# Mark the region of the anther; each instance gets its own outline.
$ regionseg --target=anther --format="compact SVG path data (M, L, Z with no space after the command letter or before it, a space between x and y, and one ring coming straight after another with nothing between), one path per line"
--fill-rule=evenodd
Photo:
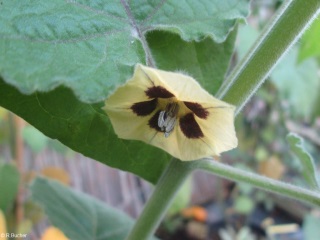
M168 103L165 110L160 112L158 120L158 125L162 132L163 131L164 132L164 136L167 138L173 130L175 126L176 121L178 112L179 110L179 105L176 103Z

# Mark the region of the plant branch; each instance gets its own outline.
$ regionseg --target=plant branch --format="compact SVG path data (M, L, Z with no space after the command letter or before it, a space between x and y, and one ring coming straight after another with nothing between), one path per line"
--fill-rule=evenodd
M246 171L215 161L211 159L204 159L199 161L190 163L195 165L193 167L212 173L221 177L236 181L247 183L252 185L263 190L278 194L284 196L288 197L293 198L300 201L306 202L313 205L320 206L320 192L310 190L296 186L280 181L276 180L253 173Z
M181 186L192 170L191 165L176 159L172 159L163 173L158 182L150 198L146 204L142 212L134 226L131 232L127 238L127 240L140 240L149 239L155 231L161 221L172 201L175 195L178 191Z
M237 106L236 114L239 113L242 108L262 84L275 66L313 21L319 13L320 5L320 0L310 0L306 1L302 0L290 0L284 2L271 21L265 28L257 41L241 62L236 66L218 92L217 97L233 105Z

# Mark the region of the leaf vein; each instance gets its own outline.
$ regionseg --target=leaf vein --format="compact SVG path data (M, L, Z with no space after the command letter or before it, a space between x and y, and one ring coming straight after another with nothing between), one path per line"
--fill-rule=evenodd
M63 44L74 43L91 40L92 39L110 35L124 32L127 29L121 29L123 30L112 31L108 31L103 33L88 35L88 36L73 38L61 40L62 39L56 40L37 39L33 38L20 36L16 35L18 36L11 35L13 36L1 36L0 34L0 39L17 40L22 40L30 42L39 42L46 43Z
M65 2L70 4L86 10L97 14L98 15L102 15L113 18L117 20L120 20L124 22L127 22L127 20L128 19L117 16L116 16L105 11L100 11L98 10L83 4L76 2L76 0L64 0L67 1Z
M168 0L162 0L154 9L141 23L142 25L146 24L144 23L147 22L156 14L167 1Z

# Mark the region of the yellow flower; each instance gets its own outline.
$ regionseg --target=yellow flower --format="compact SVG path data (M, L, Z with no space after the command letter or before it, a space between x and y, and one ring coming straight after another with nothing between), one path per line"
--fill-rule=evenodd
M126 139L140 140L164 150L180 160L188 161L206 157L220 155L220 153L231 149L237 147L237 140L234 128L234 107L213 97L207 92L191 77L178 73L164 71L137 64L133 77L124 85L120 87L106 100L104 109L110 118L114 129L119 138Z

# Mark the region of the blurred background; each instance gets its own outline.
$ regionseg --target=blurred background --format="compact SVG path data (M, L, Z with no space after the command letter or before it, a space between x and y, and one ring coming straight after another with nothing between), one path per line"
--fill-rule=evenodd
M316 169L319 169L320 143L320 21L319 18L272 72L269 78L245 107L236 119L236 127L239 144L238 148L223 155L219 160L250 172L254 172L299 186L308 187L300 160L291 151L287 138L288 133L293 132L298 134L304 139L303 146L315 160ZM66 239L51 226L40 206L32 200L28 187L33 178L39 175L57 180L75 189L86 193L136 218L154 188L149 183L131 174L114 169L76 153L55 140L50 139L18 117L0 107L0 208L3 213L0 217L0 234L2 222L6 222L8 232L28 233L27 239ZM179 193L157 233L158 237L165 240L205 239L240 240L277 239L315 240L320 239L320 210L301 203L255 189L249 185L236 183L213 176L203 172L196 172L187 181ZM252 4L248 25L240 24L236 46L230 69L242 59L282 1L272 0L254 0ZM55 233L52 238L48 238L50 231Z

